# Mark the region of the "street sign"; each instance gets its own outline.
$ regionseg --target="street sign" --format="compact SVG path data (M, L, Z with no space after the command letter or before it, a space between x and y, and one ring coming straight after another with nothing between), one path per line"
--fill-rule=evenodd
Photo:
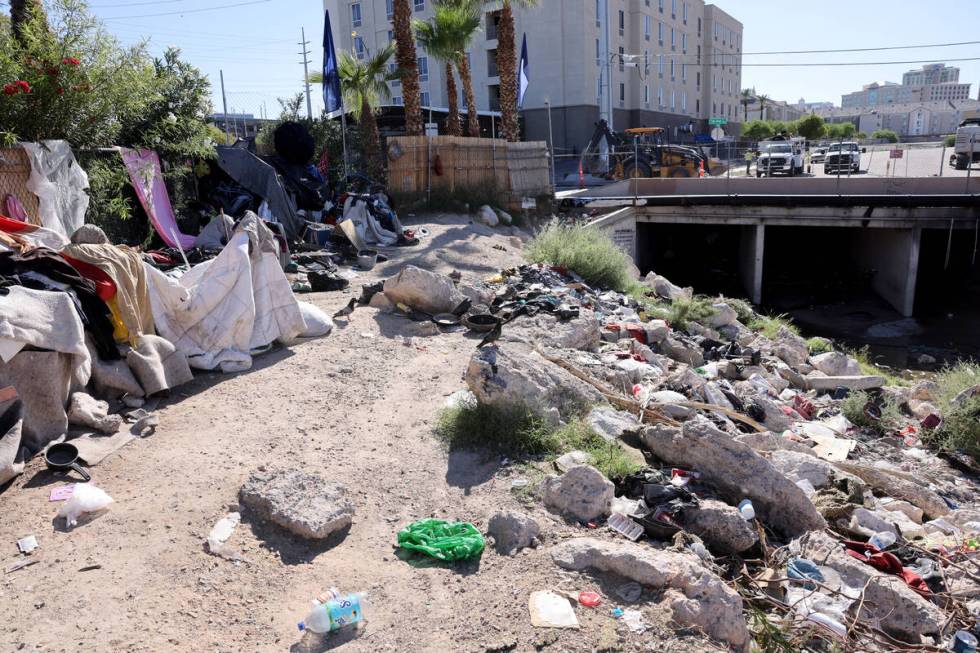
M902 159L903 157L904 150L900 149L891 149L890 152L890 159Z
M714 141L722 141L725 137L725 132L720 126L714 128L711 132L711 136Z
M532 210L537 208L536 199L532 197L523 197L521 205L522 209L532 209Z
M708 122L710 126L723 126L728 124L728 120L724 118L720 117L711 117Z

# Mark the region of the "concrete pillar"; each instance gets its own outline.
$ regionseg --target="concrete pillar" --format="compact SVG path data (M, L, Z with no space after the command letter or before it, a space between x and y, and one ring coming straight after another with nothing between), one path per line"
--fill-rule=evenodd
M764 254L765 238L765 225L742 226L741 231L739 254L739 276L745 290L753 303L757 305L762 304L762 289Z
M871 288L905 317L913 316L921 237L921 227L905 229L880 229L876 228L864 229L858 243L856 254L860 268L873 273Z

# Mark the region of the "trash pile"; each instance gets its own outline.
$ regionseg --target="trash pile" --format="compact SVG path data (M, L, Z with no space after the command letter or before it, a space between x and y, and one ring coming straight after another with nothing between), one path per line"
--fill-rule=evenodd
M947 650L953 641L970 641L980 618L980 509L976 508L977 487L964 461L927 450L922 441L942 418L933 404L935 385L924 381L910 387L888 387L883 376L863 374L859 362L838 350L812 356L805 340L784 325L771 339L740 323L736 310L719 298L707 318L677 326L648 315L648 305L622 293L593 289L571 271L536 264L502 272L481 288L457 286L451 279L407 269L384 284L385 302L427 312L456 311L463 323L491 329L474 353L464 376L473 400L489 406L522 405L556 426L582 416L608 442L644 453L647 464L639 473L610 480L571 453L556 461L561 474L549 476L537 489L545 505L574 524L609 527L609 537L576 537L552 548L554 562L565 569L614 573L659 591L656 601L679 625L696 627L735 650L749 651L751 636L746 613L782 630L796 646L852 646L865 650ZM902 424L876 430L859 428L842 413L848 396L867 392L864 420L875 421L885 398L903 407ZM652 273L644 281L651 299L692 298L692 293ZM532 613L543 611L553 597L532 598Z

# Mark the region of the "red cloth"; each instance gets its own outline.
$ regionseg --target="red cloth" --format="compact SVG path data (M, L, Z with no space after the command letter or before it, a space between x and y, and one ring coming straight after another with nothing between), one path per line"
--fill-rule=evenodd
M807 420L812 420L816 413L815 406L806 398L800 395L794 395L794 407L797 412Z
M643 344L647 344L647 337L645 328L641 325L633 323L626 323L624 326L629 335L635 340Z
M73 267L82 276L94 282L98 296L105 302L109 301L117 294L117 286L110 276L104 271L98 267L89 263L75 259L62 253L61 257Z
M900 560L893 554L881 551L869 543L854 541L843 541L847 554L888 574L899 576L914 590L922 594L931 594L927 584L918 574L909 569L904 568Z

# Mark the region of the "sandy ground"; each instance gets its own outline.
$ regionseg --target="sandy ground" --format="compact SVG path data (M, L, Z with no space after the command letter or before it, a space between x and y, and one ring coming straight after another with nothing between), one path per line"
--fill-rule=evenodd
M609 615L609 602L594 610L580 608L581 631L544 631L531 628L526 607L529 592L540 589L595 590L611 595L616 579L593 579L559 571L551 562L547 545L580 531L533 507L545 533L545 546L507 558L489 548L478 562L450 565L400 555L394 546L396 532L411 521L431 516L469 520L485 532L488 519L498 509L521 507L510 491L510 476L518 473L495 458L472 452L447 452L432 436L432 425L447 396L463 387L461 377L477 340L460 332L418 338L417 324L360 307L349 322L339 321L333 335L260 356L250 372L234 375L204 373L160 403L157 433L133 443L92 470L93 480L116 499L112 508L66 533L47 494L65 480L48 472L37 458L0 496L0 565L18 560L15 540L31 533L38 537L40 563L0 577L0 651L329 651L670 650L675 646L704 651L704 642L693 635L679 643L652 608L646 616L655 628L641 637L626 632ZM236 563L207 554L204 541L212 525L236 504L238 489L250 473L259 467L304 469L349 486L358 512L348 533L315 547L250 518L248 513L228 543L242 552L246 562ZM465 280L485 277L521 261L521 250L511 237L472 226L465 217L431 216L405 222L426 225L433 233L420 247L395 250L390 262L352 282L351 291L301 296L332 313L360 293L360 285L386 277L408 263L443 272L459 269ZM322 638L296 630L312 598L331 586L369 593L368 622L360 631ZM414 336L411 347L395 336Z

